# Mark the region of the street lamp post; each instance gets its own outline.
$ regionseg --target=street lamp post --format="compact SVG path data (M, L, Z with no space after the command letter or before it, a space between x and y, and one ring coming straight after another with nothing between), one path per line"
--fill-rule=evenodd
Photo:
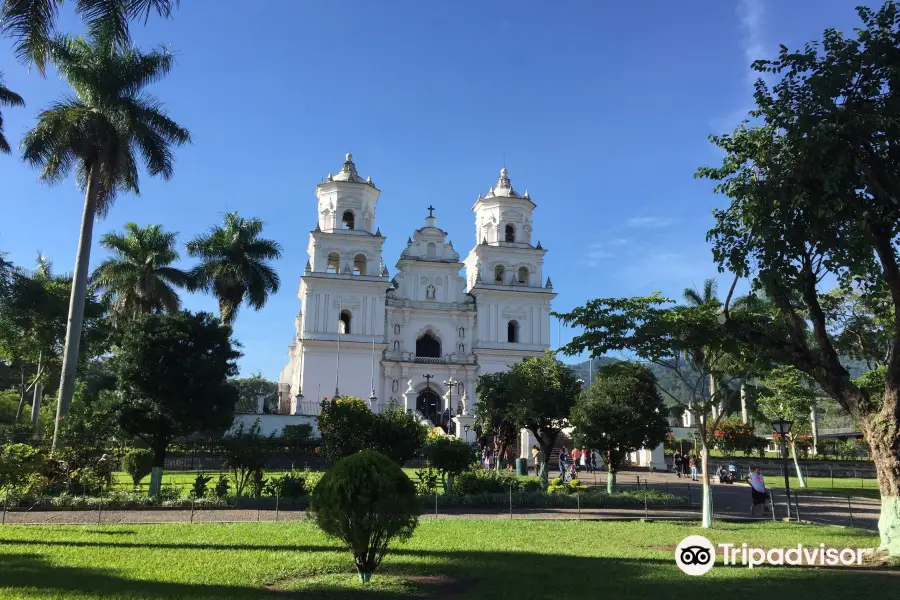
M423 376L426 380L426 390L430 392L430 380L435 376L429 372L427 372L423 374ZM429 398L431 397L430 394L426 394L426 397ZM427 412L427 408L426 406L426 410Z
M787 520L791 521L791 502L788 469L786 438L791 429L793 422L785 419L772 420L772 425L774 432L780 435L780 440L782 453L785 488L787 507Z
M452 416L452 395L454 386L459 382L451 376L448 380L443 382L444 385L448 387L448 405L447 409L448 417L448 422L446 431L449 436L450 432L450 424Z
M468 432L471 427L469 424L465 424L463 427L465 434L465 440L467 444L468 442Z

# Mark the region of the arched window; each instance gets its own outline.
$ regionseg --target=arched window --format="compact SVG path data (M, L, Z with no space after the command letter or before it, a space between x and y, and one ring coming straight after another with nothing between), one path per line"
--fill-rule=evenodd
M342 220L342 229L354 230L355 226L355 217L353 211L348 210L343 213Z
M426 249L426 258L436 258L436 244L433 242L428 242Z
M505 268L503 265L497 265L495 268L494 279L496 283L502 284L504 280Z
M340 257L338 253L333 252L328 255L327 268L327 273L339 273L340 269Z
M393 347L394 351L399 351L400 349L400 342L397 340L396 339L393 343Z
M519 343L519 325L516 320L512 320L508 322L507 333L507 341L510 343Z
M523 284L528 284L529 273L528 268L523 266L518 269L518 283Z
M458 353L460 354L464 354L465 352L465 348L464 344L459 344L458 349Z
M353 271L354 275L366 275L366 267L367 261L365 255L361 254L357 254L354 259L354 266Z
M441 346L440 341L430 333L426 333L417 339L416 344L416 356L420 357L441 358Z
M351 334L351 321L352 317L349 310L343 310L340 314L338 327L339 333L344 334Z
M515 242L515 227L511 224L507 224L505 227L505 242Z

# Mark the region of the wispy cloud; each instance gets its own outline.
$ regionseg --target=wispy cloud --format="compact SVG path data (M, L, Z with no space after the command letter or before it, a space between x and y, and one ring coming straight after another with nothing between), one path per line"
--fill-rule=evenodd
M765 13L765 6L762 0L740 0L737 5L737 13L740 20L742 35L741 45L746 62L747 70L747 80L749 85L753 84L760 75L749 67L753 61L763 58L767 55L764 42L763 27L763 21Z
M634 217L627 220L628 227L647 228L658 228L670 226L675 223L677 219L667 217L651 216L644 216L640 217Z
M764 24L766 12L765 0L739 0L736 5L736 13L739 21L740 41L745 71L744 79L748 89L748 96L745 102L739 107L723 115L713 117L709 119L709 124L714 133L721 133L728 132L738 126L741 121L747 118L752 106L751 96L753 86L758 78L767 79L766 75L753 70L750 66L754 61L768 57Z

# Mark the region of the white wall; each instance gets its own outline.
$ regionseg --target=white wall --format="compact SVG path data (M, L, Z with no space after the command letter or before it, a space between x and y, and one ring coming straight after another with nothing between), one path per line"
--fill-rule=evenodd
M274 432L276 436L280 436L285 425L297 425L307 423L311 424L313 428L312 438L319 437L318 425L315 417L292 415L252 414L240 414L235 416L234 422L232 426L232 430L238 427L240 423L243 423L246 430L253 426L257 419L259 420L261 433L264 436L269 436Z

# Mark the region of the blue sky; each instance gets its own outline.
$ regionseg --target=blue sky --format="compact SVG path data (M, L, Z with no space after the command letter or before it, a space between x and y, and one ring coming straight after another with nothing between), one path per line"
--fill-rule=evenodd
M176 175L169 182L143 177L141 197L123 196L96 229L92 267L104 260L98 237L129 222L162 224L186 241L233 210L265 220L267 235L281 241L286 253L277 264L283 287L262 311L241 310L234 333L243 345L242 375L260 370L273 380L286 362L308 236L316 221L314 186L326 173L338 171L345 152L352 151L361 175L371 176L382 192L376 221L387 238L384 257L391 271L408 236L422 224L429 204L463 256L475 242L472 203L493 184L505 163L516 190L528 190L536 203L534 234L548 250L544 267L558 293L553 309L567 310L595 297L647 294L658 289L672 296L716 273L705 237L712 208L724 203L707 182L692 179L695 168L721 159L706 135L731 130L751 106L751 60L774 55L780 42L795 48L831 26L848 32L857 25L856 0L723 0L619 2L459 1L454 2L245 0L185 1L172 20L134 26L137 45L167 44L178 56L173 74L151 88L176 120L191 131L195 143L177 151ZM37 174L14 156L0 156L0 247L14 262L30 267L40 249L61 273L73 269L82 199L72 180L52 188L38 184ZM26 98L27 108L3 110L7 139L17 144L40 110L67 90L52 70L44 81L14 61L8 40L0 40L0 66L8 86ZM186 308L215 310L212 297L184 295ZM68 0L60 28L78 32Z

